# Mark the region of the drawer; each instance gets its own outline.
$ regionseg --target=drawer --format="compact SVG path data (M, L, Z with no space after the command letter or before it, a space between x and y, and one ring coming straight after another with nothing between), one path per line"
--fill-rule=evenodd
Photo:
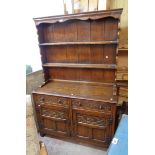
M62 119L67 120L68 118L68 112L63 110L62 111L57 109L42 108L41 113L42 116L53 118L58 119Z
M42 103L50 105L56 105L65 107L69 107L69 103L67 98L54 96L50 95L35 94L34 95L34 100L36 104L42 104Z
M111 105L107 103L96 101L85 100L77 99L73 99L72 102L73 109L81 109L96 110L102 112L112 112L112 105Z

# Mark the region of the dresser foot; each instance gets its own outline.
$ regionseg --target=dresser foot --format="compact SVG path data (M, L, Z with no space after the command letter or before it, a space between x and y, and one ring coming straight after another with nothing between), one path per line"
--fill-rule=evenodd
M47 134L44 133L40 133L40 136L43 137Z

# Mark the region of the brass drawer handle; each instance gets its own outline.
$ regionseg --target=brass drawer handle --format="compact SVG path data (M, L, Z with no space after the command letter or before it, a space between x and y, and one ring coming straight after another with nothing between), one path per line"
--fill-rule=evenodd
M41 97L40 100L40 102L44 102L45 98L44 100L44 97Z
M78 101L76 101L74 102L73 103L74 106L79 106L79 107L83 105Z
M40 103L42 104L38 104L38 107L42 107L40 106L45 104L44 103Z
M100 104L99 109L102 110L102 105L101 106Z
M59 104L63 104L63 102L60 98L58 101Z
M83 105L79 102L76 103L79 107Z
M99 108L100 110L104 110L105 108L105 106L104 105L100 105Z
M79 101L79 104L78 102L79 106L83 106L82 105Z

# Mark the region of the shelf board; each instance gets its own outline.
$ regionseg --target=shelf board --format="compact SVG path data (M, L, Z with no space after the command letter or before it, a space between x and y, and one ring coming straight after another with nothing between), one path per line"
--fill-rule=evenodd
M128 73L128 66L118 66L117 68L117 72L123 73L121 72L125 73Z
M116 69L116 64L84 64L70 63L46 63L42 65L44 66L42 67L61 67L76 68L91 68L106 69Z
M38 45L41 46L45 46L58 45L80 45L87 44L85 45L90 44L96 44L94 45L99 44L116 44L119 42L117 41L95 41L97 42L91 41L87 41L89 42L62 42L48 43L42 43Z
M118 51L121 52L128 52L128 49L126 48L119 48Z

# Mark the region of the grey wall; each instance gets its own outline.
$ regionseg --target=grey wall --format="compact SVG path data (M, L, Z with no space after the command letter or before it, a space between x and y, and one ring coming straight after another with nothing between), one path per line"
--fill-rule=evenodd
M43 75L42 70L41 70L34 72L26 75L26 94L32 94L30 93L34 90L43 83L44 79L43 80Z

